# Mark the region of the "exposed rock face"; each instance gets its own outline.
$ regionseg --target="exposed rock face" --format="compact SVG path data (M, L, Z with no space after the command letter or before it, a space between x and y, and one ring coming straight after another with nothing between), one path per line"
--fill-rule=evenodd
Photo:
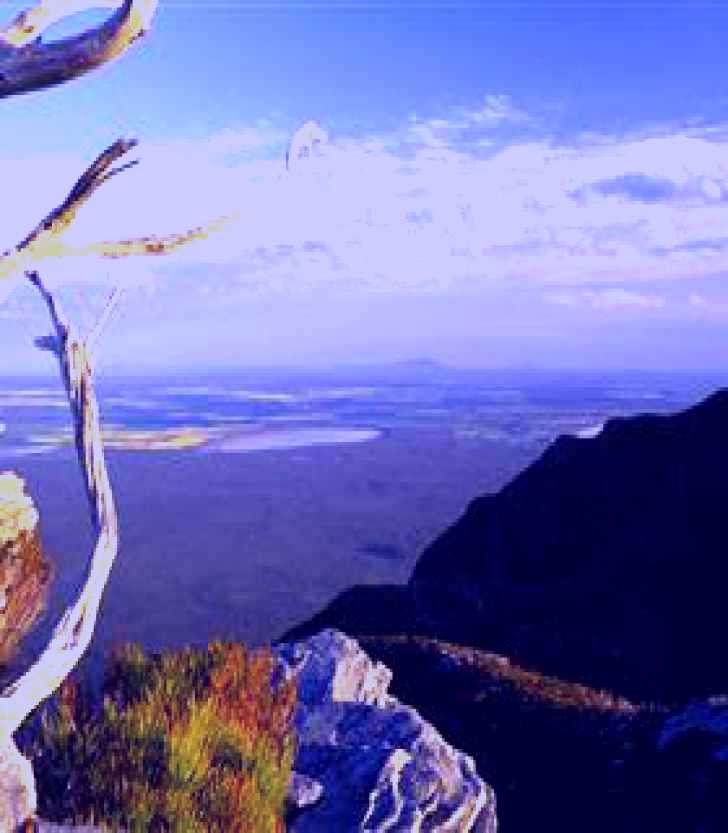
M423 634L504 654L519 664L547 674L609 690L638 701L681 702L728 691L728 665L716 650L715 636L724 630L724 600L728 577L728 561L724 555L726 496L728 492L728 391L719 391L698 405L672 416L646 416L610 420L598 436L587 439L562 436L534 463L498 493L476 499L461 518L423 553L407 588L356 588L342 595L325 612L291 634L298 638L312 628L341 627L353 635L399 633Z
M37 511L32 500L26 493L22 479L10 472L0 473L0 663L5 663L13 654L22 638L30 629L45 605L50 578L50 568L41 551Z
M380 663L373 663L354 641L338 631L325 631L302 643L278 645L276 652L283 664L283 673L296 675L299 687L299 704L296 720L299 748L294 768L323 786L322 798L304 811L289 825L289 833L381 833L387 832L417 833L496 833L495 798L492 789L478 777L472 759L449 746L432 726L424 721L415 710L403 705L388 693L392 673Z
M51 572L41 553L38 525L38 514L30 497L26 494L23 481L12 472L0 473L0 663L7 662L44 607ZM21 753L9 737L0 744L0 831L13 831L36 812L35 782L31 764Z
M34 816L37 805L37 800L34 775L30 761L22 755L13 741L8 739L0 744L0 830L9 833L15 833L26 820Z

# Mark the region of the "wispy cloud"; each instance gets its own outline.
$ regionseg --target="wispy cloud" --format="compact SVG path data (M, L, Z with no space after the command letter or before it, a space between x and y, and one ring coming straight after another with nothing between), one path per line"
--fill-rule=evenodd
M396 130L362 135L340 135L335 124L326 124L331 140L321 153L286 173L283 155L292 130L271 121L229 128L199 140L171 141L139 147L144 163L100 190L70 234L70 243L174 231L205 223L216 216L238 212L240 221L218 236L165 259L103 264L103 275L140 285L150 278L172 280L177 273L198 274L201 293L214 294L216 281L235 291L308 291L333 285L378 292L471 292L506 280L542 288L553 284L582 288L578 302L594 308L658 308L662 296L634 288L638 283L715 274L728 269L728 132L695 128L640 135L575 137L569 145L551 141L546 130L504 96L489 95L471 107L455 109L428 119L410 116ZM52 204L62 198L87 160L64 157L0 161L0 175L9 191L20 195L0 224L10 243L23 235ZM58 281L97 273L94 265L67 262L50 267ZM44 183L43 193L22 187L34 172L33 181ZM623 289L594 289L601 283Z
M611 287L597 290L571 290L547 293L546 298L551 302L562 306L575 307L584 306L596 309L609 310L628 307L629 308L654 309L664 307L667 299L660 295L643 293L627 290L622 287Z

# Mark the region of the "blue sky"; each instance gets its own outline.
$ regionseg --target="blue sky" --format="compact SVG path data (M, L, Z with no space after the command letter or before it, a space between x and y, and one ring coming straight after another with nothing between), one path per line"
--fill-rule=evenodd
M72 313L89 320L112 285L129 285L122 313L108 333L100 360L104 373L254 365L393 361L424 356L463 366L723 368L728 360L728 76L728 7L719 3L593 2L273 2L162 0L152 33L118 63L62 87L0 102L0 181L2 248L19 240L64 194L86 164L118 135L138 135L141 164L97 193L68 239L76 243L185 229L233 212L241 218L215 237L167 258L113 263L74 258L43 266L48 279L60 286ZM50 359L31 348L29 334L45 331L44 311L28 287L8 282L0 312L0 372L47 369ZM315 155L285 170L284 154L295 130L308 119L315 119L330 136ZM56 37L104 17L101 11L58 26ZM23 6L7 2L0 7L8 22Z

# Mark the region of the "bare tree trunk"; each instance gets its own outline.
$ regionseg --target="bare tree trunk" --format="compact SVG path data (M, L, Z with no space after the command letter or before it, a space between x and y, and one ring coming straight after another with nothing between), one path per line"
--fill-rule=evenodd
M57 689L77 664L90 644L101 599L118 547L118 526L112 491L104 458L98 405L94 391L90 358L85 342L78 337L64 318L57 302L44 286L36 271L27 276L41 293L50 313L55 331L55 336L41 340L41 346L56 354L71 410L77 452L91 511L92 523L98 537L89 565L84 585L76 601L66 612L54 632L51 640L33 666L13 684L0 693L0 735L7 736L13 733L32 710Z
M87 337L75 332L52 292L45 286L37 270L37 263L45 257L92 254L114 258L145 254L164 254L194 239L204 237L217 226L199 228L182 234L94 244L76 252L63 245L62 237L83 205L100 185L136 162L114 167L114 163L136 145L136 141L120 139L102 153L78 180L64 202L51 212L23 241L0 256L0 281L21 273L38 289L50 314L53 332L36 340L37 346L55 353L70 405L76 446L97 539L88 564L83 585L74 603L65 612L40 656L18 680L0 692L0 833L10 833L36 814L36 795L32 767L18 750L11 736L30 713L57 689L81 659L92 638L100 603L118 548L118 521L104 457L98 405L94 391L91 358L103 329L121 296L117 289ZM150 26L159 0L39 0L35 7L21 14L0 33L0 98L61 84L120 57ZM42 44L40 35L55 22L83 10L102 7L116 9L106 22L80 35Z
M41 0L36 7L20 14L4 32L0 32L0 98L57 85L82 75L119 57L140 37L148 30L159 0L125 0L119 6L119 0ZM77 12L99 7L113 7L117 9L106 22L79 35L44 44L40 42L40 34L54 23Z
M121 290L114 291L90 332L84 337L76 332L64 314L58 300L44 283L37 270L25 270L25 276L38 290L49 312L53 333L36 339L36 345L56 355L70 405L76 447L97 540L89 561L84 582L77 598L58 623L49 642L33 665L15 682L0 692L0 831L11 831L25 818L35 814L35 788L29 764L18 751L11 737L29 714L58 688L79 662L91 642L101 600L118 548L118 525L112 490L105 462L98 404L94 390L91 360L103 330L121 296ZM113 167L114 163L137 143L131 140L118 140L98 157L79 179L64 202L54 210L19 244L0 258L0 277L5 262L8 274L58 250L58 240L71 224L79 209L99 186L134 163ZM210 229L196 229L182 234L97 245L94 251L112 257L142 254L163 254L197 238L206 236Z

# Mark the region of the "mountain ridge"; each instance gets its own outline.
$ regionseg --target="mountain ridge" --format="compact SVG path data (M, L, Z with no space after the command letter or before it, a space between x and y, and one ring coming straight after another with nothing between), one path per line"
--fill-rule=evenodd
M358 636L394 633L426 635L503 654L523 666L573 682L608 689L636 701L680 702L728 689L728 669L713 661L714 642L722 626L721 601L728 579L728 566L720 555L720 541L725 537L724 500L728 487L728 392L721 389L689 408L672 415L645 414L610 419L599 434L592 438L558 437L539 458L496 493L475 497L462 516L423 551L407 586L361 587L345 590L325 610L289 633L298 636L320 627L337 627Z

